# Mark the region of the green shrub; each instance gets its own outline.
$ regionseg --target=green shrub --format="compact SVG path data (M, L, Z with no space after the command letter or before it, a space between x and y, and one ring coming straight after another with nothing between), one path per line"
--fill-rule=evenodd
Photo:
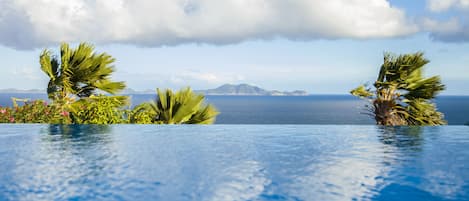
M0 107L0 123L40 123L63 124L68 124L72 122L68 111L57 105L49 104L45 100L24 101L24 104L20 106L16 103L16 99L13 98L14 107Z
M156 123L155 121L155 117L157 114L151 109L147 107L150 105L143 103L133 108L133 110L129 111L129 121L130 123L143 124L152 124Z
M70 110L73 123L82 124L111 124L128 123L126 112L123 108L128 105L128 96L106 96L102 95L96 96L93 95L87 98L83 98L71 104Z
M14 115L14 110L11 109L13 108L7 107L0 107L0 123L14 123L15 120Z

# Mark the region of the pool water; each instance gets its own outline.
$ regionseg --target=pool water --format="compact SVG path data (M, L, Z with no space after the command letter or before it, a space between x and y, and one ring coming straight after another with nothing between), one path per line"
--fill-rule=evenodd
M126 125L101 126L91 125L16 125L2 124L0 128L0 200L215 200L426 200L469 200L469 126L415 127L342 126L330 125L215 125L207 126L185 125L180 126Z

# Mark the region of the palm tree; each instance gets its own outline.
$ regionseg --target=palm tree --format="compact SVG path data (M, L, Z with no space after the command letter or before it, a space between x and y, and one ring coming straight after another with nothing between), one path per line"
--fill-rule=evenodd
M209 104L208 105L204 104L204 96L200 94L195 94L190 88L186 88L174 93L170 90L161 91L157 88L157 98L154 102L143 103L135 107L131 113L130 122L133 123L145 123L168 124L210 124L214 123L216 117L219 113L216 108Z
M375 89L367 88L364 84L350 91L352 95L368 100L371 104L367 106L369 114L374 117L378 125L436 125L447 124L443 119L443 114L437 111L436 105L430 101L441 91L446 87L442 84L439 76L435 76L427 78L423 78L423 68L429 61L425 59L423 53L419 52L413 54L406 54L397 56L387 53L384 55L384 62L381 67L378 77L374 84Z
M76 96L81 97L88 97L96 92L97 89L111 94L115 94L125 88L124 82L113 82L110 77L114 71L113 62L116 60L106 53L99 54L94 52L94 47L91 45L86 43L82 43L75 49L71 49L67 43L62 43L60 49L60 59L56 56L52 56L51 51L45 49L40 56L40 63L42 71L48 75L50 79L47 90L48 95L50 99L63 101L67 99L72 99Z

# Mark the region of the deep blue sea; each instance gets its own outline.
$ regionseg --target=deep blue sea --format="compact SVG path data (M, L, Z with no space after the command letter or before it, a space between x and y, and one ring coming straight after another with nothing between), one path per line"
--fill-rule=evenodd
M0 124L0 201L9 201L114 200L145 201L150 200L177 201L319 201L366 200L386 201L390 200L429 201L469 201L469 126L411 127L380 127L368 125L114 125L108 126L90 125Z
M207 101L215 105L221 113L217 118L216 124L356 124L365 125L374 123L371 117L361 114L364 110L364 101L350 95L314 95L312 96L207 96ZM461 125L469 122L469 96L439 96L436 101L439 110L445 114L445 118L450 125ZM14 96L20 98L46 99L48 96L41 94L0 94L0 105L11 105L10 97ZM149 101L154 99L156 95L132 95L132 104L135 105L144 101Z

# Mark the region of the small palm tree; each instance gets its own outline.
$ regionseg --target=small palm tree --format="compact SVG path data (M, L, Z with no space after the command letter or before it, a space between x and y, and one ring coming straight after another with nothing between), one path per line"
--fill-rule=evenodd
M200 94L195 94L190 88L186 88L174 93L168 89L164 91L157 90L157 97L156 101L141 104L135 107L131 113L130 119L131 123L145 123L168 124L210 124L214 123L216 117L219 113L216 108L209 104L208 105L204 104L204 96Z
M362 85L351 91L351 94L368 100L371 104L367 106L371 115L374 117L378 125L436 125L447 124L443 119L443 114L437 111L435 104L430 101L441 91L446 87L441 82L439 75L427 78L423 78L423 68L429 61L425 59L423 53L419 52L414 54L408 54L396 56L388 53L384 55L384 62L381 67L378 78L374 84L374 90Z
M114 72L114 68L112 65L115 59L105 53L98 54L94 52L94 47L91 45L86 43L82 43L75 49L70 48L67 43L62 43L60 49L60 59L56 56L52 56L51 52L47 49L42 52L40 56L40 60L41 70L49 76L50 80L48 84L47 92L50 99L55 100L62 100L73 98L73 96L84 97L88 97L93 94L97 89L111 94L115 94L125 88L124 82L117 82L111 81L110 75Z

